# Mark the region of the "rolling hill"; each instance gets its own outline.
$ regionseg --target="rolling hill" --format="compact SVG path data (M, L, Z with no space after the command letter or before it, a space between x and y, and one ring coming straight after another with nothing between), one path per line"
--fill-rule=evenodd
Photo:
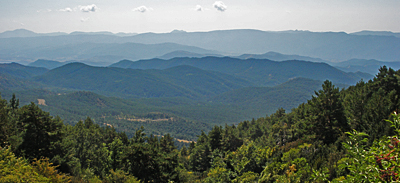
M310 99L314 92L320 89L323 82L321 81L314 80L302 78L297 78L292 80L291 80L274 87L250 87L242 88L227 92L219 95L208 100L211 101L210 102L240 106L255 117L261 117L266 114L270 114L274 113L277 109L282 108L288 111L296 107L300 104L306 102Z
M319 58L307 57L308 56L292 55L283 54L276 52L268 52L264 54L244 54L236 57L234 58L245 59L266 59L276 61L298 60L316 62L324 62L329 64L331 63L327 61Z
M328 79L336 83L353 84L361 79L361 75L354 73L347 73L337 69L325 63L318 63L302 61L285 61L279 62L263 59L248 59L244 60L230 57L204 57L202 58L176 58L168 60L154 59L137 61L135 62L124 60L114 64L110 65L110 67L128 68L137 69L164 69L180 65L187 65L206 70L216 71L228 74L245 79L260 86L274 86L285 82L291 79L300 77L318 80L324 80ZM362 79L366 80L372 78L372 76ZM363 77L368 76L368 75L363 75Z
M365 59L352 59L350 60L332 64L337 68L347 72L356 72L358 71L371 74L374 75L378 73L379 72L379 68L385 65L385 66L390 67L396 70L400 69L400 63L399 61L395 62L385 62L372 59L367 60Z
M67 62L61 62L50 60L39 59L37 60L36 61L29 64L28 65L28 66L37 67L42 67L50 70L64 65L69 63Z
M45 73L49 70L48 69L35 67L26 66L16 63L7 63L3 64L0 64L0 73L6 74L19 78L31 78L31 77L40 75Z
M34 78L35 81L48 85L76 90L84 90L96 92L104 95L125 97L132 98L172 97L184 97L194 99L202 99L216 95L230 90L253 85L253 84L244 80L221 73L206 71L197 68L186 66L181 66L163 70L150 70L128 69L100 67L94 67L79 63L72 63L52 70L45 74Z
M223 55L215 54L203 54L190 52L186 51L178 50L179 51L174 51L163 55L158 57L157 58L166 60L179 57L185 57L194 58L192 57L199 58L203 57L212 56L223 57Z

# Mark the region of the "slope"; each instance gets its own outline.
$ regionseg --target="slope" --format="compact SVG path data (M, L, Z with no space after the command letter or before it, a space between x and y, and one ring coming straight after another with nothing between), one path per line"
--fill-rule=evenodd
M60 62L51 60L39 59L37 60L36 61L29 64L28 65L28 66L37 67L42 67L50 70L64 65L68 63L69 62Z
M186 51L178 50L179 51L174 51L163 55L158 57L158 58L163 59L165 60L174 58L179 57L190 57L188 58L194 57L199 58L209 56L216 56L221 57L224 55L214 54L203 54L190 52Z
M254 83L261 86L274 86L282 83L294 78L300 77L318 80L324 80L328 79L335 83L352 84L356 83L357 81L361 79L359 74L350 73L346 73L331 66L325 63L318 63L302 61L285 61L279 62L263 59L248 59L244 60L228 57L204 57L202 58L176 58L168 60L154 59L137 61L135 62L124 60L114 64L110 65L110 67L115 67L139 69L163 69L181 65L188 65L206 70L216 71L236 76ZM371 75L370 78L362 78L367 80L373 77Z
M133 98L173 97L184 97L194 99L202 99L224 92L246 86L251 86L252 84L243 80L228 75L215 72L205 71L196 68L185 66L163 70L149 70L129 69L98 67L94 67L79 63L73 63L54 69L43 75L35 77L35 81L54 86L77 90L84 90L91 91L110 96L115 96Z
M400 62L385 62L372 59L367 60L365 59L353 59L349 60L333 64L333 66L337 67L337 68L347 72L356 72L358 71L371 74L374 75L378 73L379 72L379 68L385 65L385 66L390 67L396 70L400 68Z
M22 65L17 63L8 63L4 64L0 64L0 73L7 74L11 76L17 77L20 78L28 78L46 73L48 70L44 68L31 67Z
M266 59L276 61L298 60L306 61L319 62L331 63L327 61L319 58L307 57L308 56L292 55L282 54L277 52L273 52L271 51L264 54L244 54L236 57L234 58L245 59L251 59L249 58L258 59Z
M282 108L288 111L309 100L316 90L320 89L323 82L321 81L314 80L302 78L297 78L292 80L291 80L274 87L250 87L242 88L224 93L210 99L209 101L215 103L220 103L234 105L239 106L245 110L254 117L261 117L266 115L264 114L270 114L274 113L277 109Z

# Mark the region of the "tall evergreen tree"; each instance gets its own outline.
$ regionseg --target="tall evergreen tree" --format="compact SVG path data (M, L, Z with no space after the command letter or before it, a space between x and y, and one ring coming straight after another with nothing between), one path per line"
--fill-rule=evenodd
M332 143L336 141L338 136L343 133L349 130L349 127L345 118L344 113L344 109L340 97L339 88L336 88L330 81L326 80L322 86L322 89L315 93L316 96L313 96L310 102L311 106L311 115L316 118L311 122L318 139L322 140L324 143L328 144Z
M18 146L17 151L19 155L22 155L31 160L35 158L47 157L51 159L60 152L60 143L63 137L62 129L63 125L62 120L58 117L54 118L47 112L42 111L38 106L33 103L23 106L20 110L20 116L19 123L24 127L23 136L23 140L22 144Z

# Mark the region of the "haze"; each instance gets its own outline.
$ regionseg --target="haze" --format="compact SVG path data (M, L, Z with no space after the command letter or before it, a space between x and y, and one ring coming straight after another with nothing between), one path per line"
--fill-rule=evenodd
M0 32L17 29L26 29L41 33L82 31L89 32L105 31L118 32L133 32L137 33L150 32L169 32L176 29L192 32L197 31L223 30L230 29L256 29L268 31L297 30L348 32L354 32L364 30L400 32L400 1L396 0L309 0L225 0L221 1L209 0L126 0L115 1L105 0L101 1L95 0L12 0L0 0Z

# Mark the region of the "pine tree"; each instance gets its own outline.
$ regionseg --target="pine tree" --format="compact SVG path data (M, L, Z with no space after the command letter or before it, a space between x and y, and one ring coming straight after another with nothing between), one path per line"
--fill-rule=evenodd
M326 80L322 86L322 89L315 93L316 96L313 96L310 102L311 106L311 115L315 117L314 121L311 122L317 137L325 143L328 144L335 142L339 135L349 130L349 127L345 119L344 115L344 111L340 97L339 88L336 88L330 81Z

